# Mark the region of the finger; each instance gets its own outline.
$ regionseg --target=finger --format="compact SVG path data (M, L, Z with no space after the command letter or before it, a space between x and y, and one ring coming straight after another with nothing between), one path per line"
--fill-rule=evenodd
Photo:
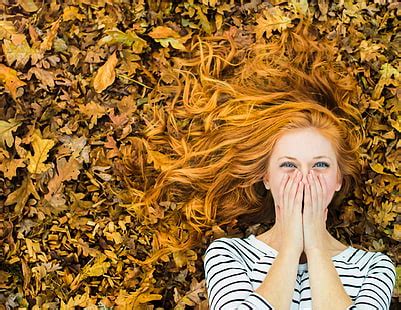
M322 207L325 208L328 206L329 201L326 200L328 200L327 193L327 186L326 179L321 175L319 175L319 180L321 185L322 191Z
M297 170L294 170L285 186L284 191L283 198L284 206L289 206L290 198L290 193L294 183L294 180L296 176Z
M298 171L297 171L292 181L292 183L288 196L288 206L294 207L295 199L297 193L299 182L301 178L301 173Z
M307 184L305 185L305 189L304 206L304 214L310 212L311 210L311 187L309 179L309 173L307 176Z
M323 211L323 203L322 188L319 177L318 176L313 170L312 173L314 179L316 191L316 204L315 206L317 211Z
M284 190L285 186L288 181L289 177L289 175L285 175L281 180L279 188L279 192L278 203L274 204L280 209L283 205L283 198Z
M315 181L313 177L313 175L312 170L309 174L310 192L311 195L310 196L311 202L309 206L310 206L312 212L315 212L315 210L317 202L317 193Z
M302 211L302 200L305 187L304 188L304 183L300 181L298 183L298 188L296 193L295 202L295 206L297 210L298 208L301 213Z

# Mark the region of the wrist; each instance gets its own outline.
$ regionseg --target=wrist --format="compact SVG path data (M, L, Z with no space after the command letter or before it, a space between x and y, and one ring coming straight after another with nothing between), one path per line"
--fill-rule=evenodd
M326 249L322 248L312 248L308 249L304 249L306 250L304 251L307 257L315 256L318 255L323 256L327 256L329 252Z

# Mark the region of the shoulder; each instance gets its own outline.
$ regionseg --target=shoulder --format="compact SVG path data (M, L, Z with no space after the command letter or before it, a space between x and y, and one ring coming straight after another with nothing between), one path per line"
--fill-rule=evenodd
M363 250L354 248L354 252L351 255L347 260L349 262L357 265L362 272L367 273L373 269L386 268L388 269L390 273L394 273L395 277L395 267L394 263L390 257L384 253L380 252L368 251Z
M252 251L252 246L250 243L246 242L245 238L233 238L223 237L217 239L210 243L205 252L205 259L219 255L229 256L238 260L242 260L248 251Z
M220 252L224 253L231 252L235 251L236 247L236 244L241 243L243 239L239 238L233 238L224 237L216 239L210 243L206 250L205 255L209 254L211 252Z

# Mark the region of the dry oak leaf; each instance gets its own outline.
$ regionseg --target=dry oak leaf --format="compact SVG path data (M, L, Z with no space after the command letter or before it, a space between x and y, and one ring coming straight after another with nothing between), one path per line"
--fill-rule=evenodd
M199 294L205 294L206 292L205 284L205 280L198 282L196 278L192 278L192 280L190 286L190 290L183 296L180 295L177 289L178 288L174 288L174 300L176 303L174 310L185 310L187 305L188 306L192 306L199 305L202 301L200 297L199 298Z
M20 80L17 76L17 71L2 64L0 64L0 80L4 85L6 90L9 91L13 99L15 100L17 96L17 91L18 87L20 87L26 85L26 83Z
M373 214L373 217L376 223L380 225L382 228L386 228L389 224L389 222L394 221L394 219L397 215L397 214L394 210L394 206L392 202L387 201L382 203L379 210L372 210L371 214Z
M48 31L46 36L43 41L40 45L40 52L43 53L46 51L51 49L53 45L54 40L57 34L61 20L61 16L59 19L52 24L52 26L49 31Z
M49 191L44 198L49 201L50 201L52 195L61 191L63 187L63 182L68 181L73 179L76 180L80 174L79 167L80 169L80 164L76 158L70 157L68 161L64 158L62 158L57 160L57 169L58 173L49 181L48 186Z
M37 11L39 9L33 0L18 0L17 2L23 9L25 11L29 13L31 13Z
M10 156L4 157L1 151L6 151L0 148L0 171L4 173L4 177L5 177L11 180L12 178L16 176L16 169L18 168L22 168L26 166L23 159L8 158Z
M28 176L29 177L25 177L20 187L16 190L10 194L8 196L4 204L6 206L14 204L16 204L14 211L14 214L19 214L22 210L28 200L29 197L32 193L36 199L39 200L40 198L32 182L30 177Z
M265 32L267 38L271 37L274 30L282 31L288 28L292 28L291 19L284 15L280 8L276 7L273 7L263 11L264 18L263 15L256 19L257 24L255 27L256 39L258 40L262 38Z
M155 40L155 41L160 43L163 47L168 47L169 43L173 48L181 50L186 50L186 48L183 44L191 35L191 33L184 37L181 37L177 32L170 28L165 26L156 26L149 34L149 36Z
M392 85L397 86L395 87L400 86L400 78L401 76L399 71L390 64L386 63L381 66L380 74L380 78L374 89L372 96L373 100L379 99L384 88L384 86Z
M53 72L36 67L32 67L28 72L26 77L30 80L33 74L34 74L37 79L41 82L40 86L47 91L48 91L48 85L50 88L54 88L55 84L55 80L56 78Z
M10 67L14 62L16 62L15 66L18 68L25 66L29 60L31 56L31 49L28 43L24 34L13 34L10 40L5 39L3 45L3 51L5 55L7 63Z
M14 144L14 136L11 134L17 130L17 128L22 124L14 119L10 119L9 121L4 121L0 120L0 148L4 148L6 144L9 148L10 147Z
M398 241L401 241L401 224L394 224L394 228L392 238Z
M52 139L42 139L41 135L39 130L35 130L34 134L32 136L32 145L34 152L33 156L31 153L27 156L28 161L29 159L28 171L34 174L39 173L37 174L47 171L50 167L50 165L44 163L48 157L48 153L55 143Z
M151 301L157 300L161 300L163 296L159 294L155 294L144 292L140 289L136 291L128 293L126 290L120 290L119 294L116 299L115 301L117 306L114 308L117 310L128 310L141 309L140 306L141 304L145 304Z
M10 39L13 34L17 34L16 28L15 28L14 24L10 21L6 21L2 20L4 21L0 21L0 40L5 39L3 38Z
M63 21L68 21L77 19L80 21L82 21L85 17L85 15L79 13L79 9L77 7L73 6L68 6L64 8L63 15L62 14Z
M93 86L96 92L100 93L104 90L109 86L112 85L115 79L115 68L117 64L117 59L116 52L114 52L109 58L104 65L99 68L94 78L93 82Z

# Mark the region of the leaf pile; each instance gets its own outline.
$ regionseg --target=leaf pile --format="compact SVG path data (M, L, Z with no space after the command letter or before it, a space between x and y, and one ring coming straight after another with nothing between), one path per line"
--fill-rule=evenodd
M160 202L161 210L155 210L146 221L139 221L141 211L133 203L154 183L158 173L171 164L167 155L147 145L144 133L153 112L147 97L160 81L167 84L180 76L171 76L174 59L188 55L191 38L196 35L222 37L229 34L242 45L279 35L282 30L293 28L301 19L312 18L322 37L341 37L337 55L358 79L360 99L359 106L368 135L364 145L364 188L357 188L345 204L341 225L334 228L339 239L355 242L354 246L387 253L397 264L397 285L393 298L393 307L401 297L401 125L401 4L396 2L388 4L381 1L336 2L278 1L263 2L259 0L245 1L194 0L180 1L105 1L63 1L5 0L0 5L4 17L0 22L0 267L0 308L69 309L73 307L127 309L184 309L189 307L206 308L206 299L202 255L211 235L257 233L263 226L250 227L245 231L233 226L226 231L217 226L207 233L199 246L189 249L184 242L193 231L179 217L176 205L168 201Z

